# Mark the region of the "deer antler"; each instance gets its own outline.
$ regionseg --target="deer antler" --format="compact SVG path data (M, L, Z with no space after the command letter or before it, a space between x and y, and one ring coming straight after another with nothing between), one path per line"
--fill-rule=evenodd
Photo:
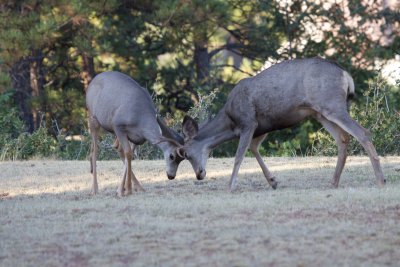
M183 147L182 146L177 148L176 147L176 152L181 158L185 158L187 157L183 154L181 154L181 150Z
M158 142L154 143L156 145L164 142L168 142L172 143L178 147L180 148L183 147L180 143L173 139L162 136Z

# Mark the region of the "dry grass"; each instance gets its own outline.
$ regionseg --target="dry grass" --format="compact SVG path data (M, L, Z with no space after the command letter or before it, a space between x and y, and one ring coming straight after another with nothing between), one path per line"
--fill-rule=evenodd
M238 181L239 190L232 194L226 191L234 159L210 159L207 180L200 182L196 181L188 161L182 164L175 181L167 181L164 172L164 163L160 161L138 161L133 164L137 176L147 191L123 198L117 198L115 193L122 171L122 162L98 162L100 194L96 196L89 196L91 181L88 162L74 161L36 161L0 163L0 266L278 266L398 266L400 258L400 157L383 158L382 163L388 183L384 189L377 188L370 163L366 157L351 157L348 161L344 171L339 189L335 190L329 187L335 164L336 158L269 158L265 159L280 183L276 192L269 187L254 158L247 158L242 166Z

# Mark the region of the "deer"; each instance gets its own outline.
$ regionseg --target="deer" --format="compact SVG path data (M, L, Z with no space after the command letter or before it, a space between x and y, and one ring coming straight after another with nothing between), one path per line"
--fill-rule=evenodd
M206 164L211 151L220 144L233 139L239 139L232 172L228 188L233 192L237 187L237 178L239 169L248 147L255 157L267 181L272 188L276 190L278 182L266 166L259 152L259 147L269 132L295 126L307 118L314 117L334 138L338 148L338 157L333 177L332 184L334 188L338 188L340 178L347 156L347 148L351 135L361 144L369 156L378 184L382 187L386 182L382 170L377 152L371 140L371 133L349 116L350 101L355 95L355 88L353 80L349 73L336 63L317 57L316 58L288 60L274 65L252 77L241 80L232 90L228 96L227 101L214 118L207 122L200 128L194 119L186 115L183 120L182 129L185 140L184 146L178 148L178 154L190 161L198 180L204 179L206 175Z
M99 73L89 84L86 94L86 104L89 116L88 121L92 142L90 155L91 171L93 175L92 194L98 194L97 170L96 165L98 146L99 131L102 129L115 135L116 139L113 146L116 148L121 159L124 163L124 173L117 191L118 196L128 195L132 194L132 181L134 182L134 191L145 191L133 173L131 163L136 147L147 141L154 145L156 145L162 150L166 164L166 169L167 177L171 180L175 178L178 166L183 159L177 152L177 148L183 145L184 141L182 137L176 132L168 127L158 115L149 92L128 76L122 73L114 71Z

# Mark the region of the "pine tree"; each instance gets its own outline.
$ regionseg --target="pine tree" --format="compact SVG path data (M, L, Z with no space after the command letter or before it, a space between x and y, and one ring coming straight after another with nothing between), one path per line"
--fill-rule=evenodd
M43 58L40 50L51 37L48 33L49 27L41 22L40 16L40 12L44 7L40 5L39 1L9 1L0 5L1 16L0 19L0 26L2 30L0 33L0 55L8 69L12 86L14 90L14 101L20 112L20 115L27 127L28 131L32 132L39 124L39 108L33 106L33 102L36 101L43 105L42 101L44 80L42 65Z

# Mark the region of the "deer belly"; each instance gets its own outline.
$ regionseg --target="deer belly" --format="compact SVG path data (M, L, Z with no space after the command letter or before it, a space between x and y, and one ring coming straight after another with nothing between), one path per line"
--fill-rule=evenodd
M291 127L296 125L300 123L310 116L316 112L306 108L298 109L292 111L288 111L284 113L278 114L271 114L267 116L257 117L258 125L255 135L261 135L275 130L279 130Z

